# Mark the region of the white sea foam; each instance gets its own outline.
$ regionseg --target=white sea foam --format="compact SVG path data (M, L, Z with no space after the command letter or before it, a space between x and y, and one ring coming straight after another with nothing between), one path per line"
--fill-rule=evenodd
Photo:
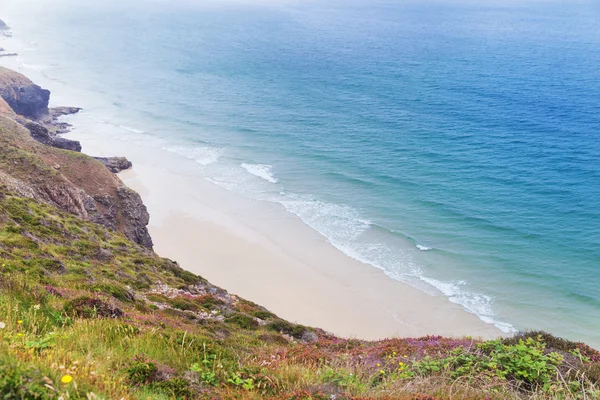
M299 217L308 225L329 239L334 245L345 246L350 242L355 240L371 226L371 222L362 218L358 210L346 205L325 202L307 197L295 196L284 196L276 201L281 203L286 209Z
M470 292L461 288L467 284L464 281L444 282L431 278L421 276L420 279L438 290L452 302L461 306L473 314L479 317L483 322L494 325L503 332L508 333L513 333L517 330L511 325L497 320L492 308L492 300L489 296L482 294Z
M147 133L143 130L141 130L134 128L128 127L123 125L119 125L119 128L135 133L141 134L143 133Z
M204 146L171 146L164 149L173 153L178 154L193 160L204 166L216 163L219 159L221 155L222 151L221 149L212 147Z
M248 164L244 163L240 166L251 174L261 178L269 182L274 184L279 181L273 176L272 171L273 166L262 164Z
M359 261L378 268L391 278L419 287L426 292L430 291L416 282L420 281L438 290L452 302L458 304L468 311L480 318L485 323L492 324L505 333L517 332L512 325L497 320L492 307L493 300L488 296L466 290L466 283L462 281L454 282L444 282L423 276L423 271L413 263L409 252L405 252L394 244L389 245L378 240L370 240L367 233L373 224L362 217L359 211L350 206L325 202L309 198L304 198L297 196L282 196L278 201L289 211L297 215L307 224L327 238L331 244L347 255ZM417 245L419 250L426 251L431 249L421 245Z

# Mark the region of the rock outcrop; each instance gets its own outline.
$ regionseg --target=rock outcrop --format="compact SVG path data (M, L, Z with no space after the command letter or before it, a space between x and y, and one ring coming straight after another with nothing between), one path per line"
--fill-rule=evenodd
M147 209L138 193L123 185L117 188L117 195L120 201L120 206L121 212L128 224L124 228L124 234L135 242L149 248L153 248L153 243L148 231L147 227L150 217Z
M128 159L124 157L96 157L94 158L103 163L111 172L116 173L126 170L132 167L132 163Z
M9 28L7 24L2 20L0 18L0 30L8 30Z
M38 119L42 118L48 114L48 106L50 95L50 91L40 87L21 74L6 68L0 67L0 95L16 113L25 117L34 119Z
M23 126L27 128L34 139L39 142L46 145L70 151L81 152L82 148L80 142L63 138L51 133L46 127L39 123L29 120L17 119Z
M1 96L0 98L0 115L12 116L16 115L15 114L11 107L5 101Z
M47 110L47 98L39 102L29 102L31 113L23 112L23 97L16 98L14 93L23 93L19 88L37 90L35 85L17 73L6 73L6 69L0 69L0 171L0 184L24 197L35 199L50 204L83 220L91 221L120 232L136 243L152 250L153 243L147 229L149 214L139 195L125 186L114 173L131 166L127 159L118 157L99 160L81 153L81 146L78 142L59 137L56 132L63 126L56 121L57 117L78 112L80 108L66 107ZM26 116L34 113L36 118Z
M62 116L75 114L82 110L82 108L76 107L55 107L49 109L49 114L55 121L58 117Z

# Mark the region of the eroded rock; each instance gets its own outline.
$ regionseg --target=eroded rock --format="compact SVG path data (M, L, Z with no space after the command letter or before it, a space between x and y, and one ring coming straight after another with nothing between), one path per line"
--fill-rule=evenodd
M48 114L48 104L50 96L50 91L42 88L21 74L0 66L0 95L10 106L17 114L30 118L37 119L42 118Z
M152 249L153 243L148 231L147 226L149 222L150 216L147 209L138 193L125 186L117 187L117 194L120 200L121 206L121 212L126 222L126 226L124 232L126 236L135 242L145 247Z
M96 157L94 158L103 163L111 172L116 173L123 171L132 167L132 163L128 159L124 157Z
M77 152L81 152L82 148L80 142L59 137L53 134L43 125L30 120L20 120L21 123L27 128L34 139L39 142L46 145L58 148Z

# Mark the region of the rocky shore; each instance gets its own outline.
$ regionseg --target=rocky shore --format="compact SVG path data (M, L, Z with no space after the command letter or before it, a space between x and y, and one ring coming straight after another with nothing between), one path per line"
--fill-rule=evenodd
M60 121L61 117L82 111L77 107L63 107L49 108L50 93L19 73L0 66L0 127L16 132L1 148L0 157L6 161L12 152L27 152L27 160L12 161L10 167L0 171L0 182L17 189L19 193L48 203L84 219L99 223L111 229L121 231L131 240L147 248L152 248L153 244L147 229L149 215L139 195L124 185L114 173L130 168L131 164L125 157L95 158L80 154L82 147L79 142L63 138L59 135L69 131L70 124ZM53 166L53 173L39 173L40 165L49 164ZM34 139L38 144L31 143L28 138Z

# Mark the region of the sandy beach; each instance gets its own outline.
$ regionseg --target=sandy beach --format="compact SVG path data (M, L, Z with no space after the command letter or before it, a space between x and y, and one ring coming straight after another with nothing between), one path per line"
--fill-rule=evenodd
M493 325L485 323L441 294L433 296L389 277L381 270L353 259L329 243L327 239L280 205L243 197L207 181L202 172L203 166L191 159L145 144L143 135L134 140L120 139L116 133L105 131L107 125L99 124L92 111L98 107L93 98L80 97L77 91L59 82L49 80L38 70L23 71L38 83L52 90L52 105L73 105L91 109L65 119L74 124L74 130L64 137L81 141L84 153L96 156L125 156L133 162L134 169L120 173L121 180L141 194L151 216L149 228L157 254L178 261L183 268L202 276L218 286L263 306L287 320L320 328L340 336L373 339L396 336L411 337L426 335L468 336L494 338L503 333ZM13 59L7 66L17 69L23 68Z
M451 336L467 335L486 338L496 337L502 333L492 325L483 322L442 296L430 296L417 289L387 277L382 271L348 257L295 216L285 211L278 205L242 198L199 177L171 172L168 160L192 168L196 167L191 160L178 160L170 155L157 166L156 158L148 154L154 165L145 164L141 159L144 149L131 150L135 163L134 169L120 174L123 181L142 195L151 215L150 231L158 254L178 261L182 267L200 275L231 292L264 306L285 319L306 325L319 327L340 336L370 339L398 336L418 336L432 334ZM78 137L76 129L70 137ZM85 135L79 139L86 143Z

